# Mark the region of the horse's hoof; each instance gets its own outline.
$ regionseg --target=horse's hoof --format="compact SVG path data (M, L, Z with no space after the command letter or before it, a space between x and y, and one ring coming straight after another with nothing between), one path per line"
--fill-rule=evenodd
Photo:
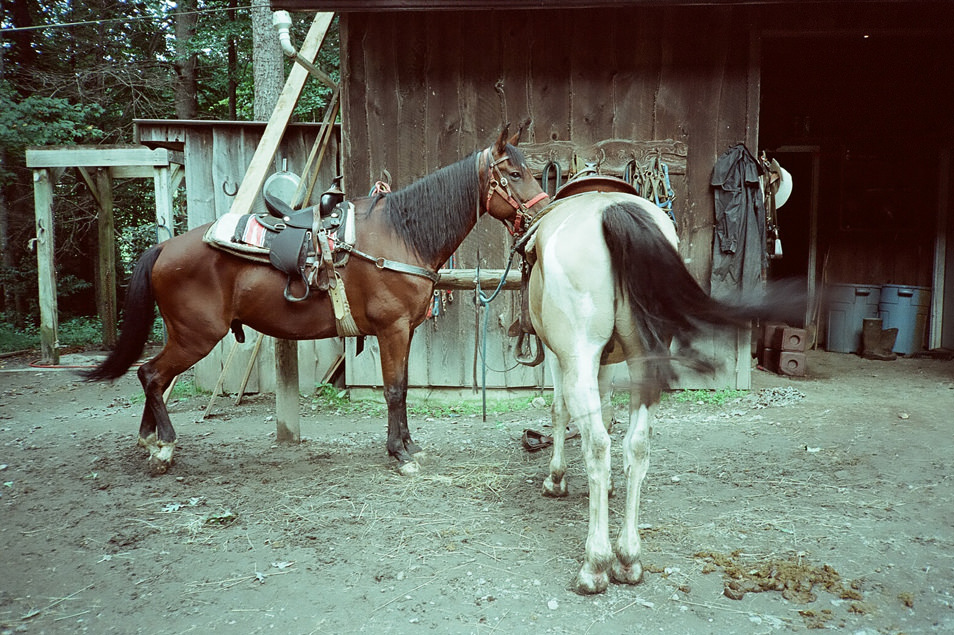
M603 572L595 574L581 570L577 577L574 589L579 595L591 595L601 593L605 591L609 584L609 579L607 573Z
M611 573L613 581L617 583L634 585L642 582L643 571L640 563L637 561L628 566L617 560L612 564Z
M557 498L566 497L568 493L567 481L565 477L557 482L555 484L551 476L547 476L543 484L542 491L543 496Z
M415 461L408 461L399 465L398 468L399 473L403 476L413 476L419 474L421 470L420 465Z

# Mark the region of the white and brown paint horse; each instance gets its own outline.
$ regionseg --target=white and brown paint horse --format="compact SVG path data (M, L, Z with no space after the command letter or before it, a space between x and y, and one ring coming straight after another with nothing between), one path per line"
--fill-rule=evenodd
M653 408L673 374L670 342L678 341L687 361L698 368L707 364L691 353L690 341L709 325L746 325L749 319L765 312L766 301L747 308L728 306L710 298L690 275L677 251L678 238L672 222L659 207L635 195L613 191L592 191L553 201L539 220L528 250L533 265L529 285L531 322L547 349L546 359L553 381L553 452L543 490L547 496L565 496L567 492L564 446L566 427L571 422L580 429L589 488L589 526L584 559L574 586L579 593L603 592L611 579L631 585L641 581L639 524L640 489L648 469L650 428ZM623 472L627 489L621 530L614 546L610 540L608 499L612 490L609 428L612 422L611 387L607 365L625 361L631 377L629 427L623 442Z

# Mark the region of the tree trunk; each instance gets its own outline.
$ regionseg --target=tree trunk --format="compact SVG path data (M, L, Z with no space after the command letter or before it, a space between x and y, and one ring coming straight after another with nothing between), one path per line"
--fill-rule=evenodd
M284 75L283 56L277 36L272 25L272 14L268 0L252 0L251 13L253 49L254 107L254 119L264 121L269 119L284 85Z
M191 41L196 31L197 20L196 5L196 0L179 0L178 7L175 12L175 45L176 59L175 68L176 72L175 101L176 114L179 119L196 119L198 109L196 69L197 65L197 56L192 50Z
M237 78L238 74L237 47L234 35L229 35L227 47L228 101L229 117L232 121L237 119L237 90L238 82ZM236 14L237 0L229 0L229 20L234 24L236 20Z

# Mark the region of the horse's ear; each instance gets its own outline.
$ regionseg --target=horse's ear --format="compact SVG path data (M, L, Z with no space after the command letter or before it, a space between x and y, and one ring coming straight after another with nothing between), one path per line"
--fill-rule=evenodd
M509 143L508 138L510 124L508 121L504 126L494 146L495 155L500 156L504 154L506 150L506 145Z
M519 128L517 133L510 138L508 142L513 146L517 146L524 132L530 125L532 120L528 118L521 124Z

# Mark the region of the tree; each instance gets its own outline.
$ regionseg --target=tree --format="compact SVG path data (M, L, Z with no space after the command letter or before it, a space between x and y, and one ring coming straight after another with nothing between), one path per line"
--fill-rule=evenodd
M252 0L250 11L252 22L252 47L254 87L254 119L259 120L267 120L272 112L283 87L284 79L283 53L272 26L272 17L268 0Z
M195 0L179 0L174 12L175 18L175 62L174 66L176 71L175 102L176 115L181 119L195 119L198 111L196 70L197 66L197 54L191 47L193 37L195 34L198 17Z
M31 318L30 300L36 297L35 257L26 248L34 233L32 175L23 162L26 146L54 144L132 143L134 118L267 119L283 81L283 57L273 29L267 0L255 0L257 26L252 29L251 12L236 0L182 0L174 6L166 0L90 0L84 3L29 0L0 0L0 285L0 319L20 321ZM58 181L55 200L57 266L62 300L72 278L83 295L93 277L88 255L94 251L95 204L84 182L70 170ZM154 236L151 187L139 181L120 181L114 196L117 227L125 230L117 245L127 257L139 251L143 237ZM303 120L317 120L322 114L329 92L317 82L309 82L295 114ZM331 76L337 76L337 24L327 38L320 63ZM60 302L62 311L81 310L92 301ZM296 20L297 42L302 39L308 21ZM253 68L261 63L260 80L253 79Z

